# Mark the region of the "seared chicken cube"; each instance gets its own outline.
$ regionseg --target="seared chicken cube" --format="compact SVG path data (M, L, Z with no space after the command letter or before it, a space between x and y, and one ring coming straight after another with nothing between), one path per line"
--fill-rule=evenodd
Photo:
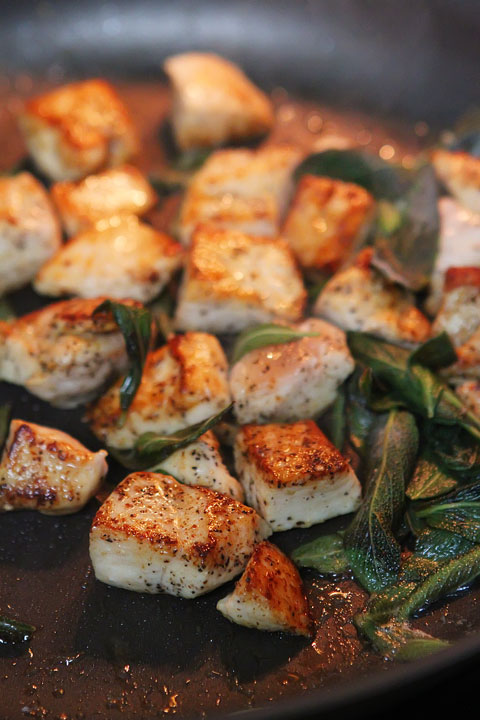
M466 152L437 149L432 154L432 160L436 173L452 195L466 208L480 214L480 159Z
M234 450L236 471L243 486L248 504L255 508L270 525L273 531L284 531L296 527L307 527L356 510L361 499L361 485L348 462L311 419L290 424L252 425L244 426L237 435Z
M386 340L407 345L411 345L423 342L429 337L431 328L428 319L415 307L413 296L408 292L389 282L371 265L372 249L368 248L359 254L354 265L338 272L325 285L314 306L314 314L324 318L345 330L361 331L374 334Z
M186 193L179 217L179 238L185 245L189 244L194 230L199 224L207 222L223 228L230 228L254 235L267 236L278 235L281 220L293 189L292 172L301 159L303 153L297 148L286 145L272 145L256 150L238 149L218 151L212 154L195 176Z
M59 430L16 419L11 421L7 440L0 463L0 511L20 510L24 509L37 510L45 514L69 514L80 510L97 492L108 470L105 458L107 454L103 449L95 453L90 451L73 437Z
M274 545L266 540L256 546L241 578L237 581L234 591L217 603L217 608L226 618L239 625L266 631L281 631L308 637L312 634L313 625L301 578L294 564Z
M61 243L60 226L53 207L43 186L29 173L25 172L9 177L0 177L0 296L24 285L32 279L40 267L57 251Z
M204 146L213 146L257 136L270 130L274 122L273 107L268 97L252 83L238 67L222 57L209 53L190 52L169 57L165 62L164 68L171 82L173 90L173 107L172 126L177 145L183 150Z
M253 422L258 423L273 421L291 421L317 415L331 404L335 399L338 388L354 369L354 362L350 354L343 331L319 319L309 319L295 326L297 331L318 334L318 337L307 337L287 343L267 346L253 350L245 355L231 368L230 385L236 418L242 424Z
M191 598L207 593L238 575L244 568L255 544L271 534L271 530L254 510L229 497L206 488L183 485L167 475L141 472L131 474L121 482L98 511L94 519L90 535L90 556L97 579L108 584L139 592L162 593Z
M52 296L71 295L88 298L103 294L116 299L127 297L146 303L154 299L162 290L183 262L183 248L169 236L139 221L136 216L119 217L115 216L100 221L92 228L69 240L41 269L35 278L34 286L38 293Z
M128 113L113 87L102 79L93 79L63 86L36 98L29 100L20 118L20 124L28 150L39 169L51 180L75 180L102 169L119 165L129 159L137 150L137 136Z
M444 286L445 274L449 267L480 266L480 216L463 208L452 198L444 197L439 200L438 206L440 217L440 224L439 245L431 280L431 287L429 296L426 303L426 309L432 316L438 312L441 303Z
M88 411L93 431L108 446L119 448L131 448L142 434L150 431L165 434L169 434L206 419L224 409L230 402L227 374L227 361L218 340L214 336L203 333L186 333L169 339L168 344L148 354L140 385L123 422L119 423L122 413L119 397L120 380Z
M201 226L195 231L180 292L176 315L176 326L181 329L201 329L217 333L238 331L255 324L277 320L298 321L302 316L306 298L303 282L290 249L284 240L250 236L238 231L218 229L212 226Z
M441 307L433 325L433 334L438 334L444 331L449 335L456 349L458 361L443 371L446 375L454 377L458 376L480 378L480 267L453 267L448 269L445 278L445 290Z
M69 235L75 235L93 225L98 221L108 217L122 215L133 215L142 216L156 204L157 198L155 191L141 172L133 166L125 165L121 167L109 169L76 182L67 181L55 183L51 188L51 195L61 217L64 228Z
M335 268L345 260L353 246L362 238L366 231L372 215L374 201L372 196L363 188L358 185L328 178L304 174L299 183L281 234L289 243L301 266L308 268Z
M243 502L244 497L242 486L228 471L221 456L219 442L212 431L208 431L194 442L185 447L174 452L160 464L159 469L185 484L207 487Z
M127 366L127 356L124 339L111 314L105 312L94 314L95 310L106 298L84 300L76 299L56 303L22 317L0 329L3 339L0 345L0 379L23 386L33 394L60 407L74 407L94 397L111 377L124 371ZM134 301L123 301L136 306Z

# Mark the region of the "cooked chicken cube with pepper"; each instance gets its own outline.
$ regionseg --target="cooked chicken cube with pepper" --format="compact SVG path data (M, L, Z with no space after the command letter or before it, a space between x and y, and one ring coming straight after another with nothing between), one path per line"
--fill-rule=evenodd
M340 271L329 280L321 292L314 306L314 314L324 318L345 330L368 332L390 341L408 345L420 343L428 338L431 330L429 320L415 307L413 296L399 287L389 282L371 265L372 249L368 248L361 252L352 266Z
M53 207L44 188L30 173L23 172L15 176L0 178L0 295L25 285L33 278L40 267L57 251L61 243L61 235L60 226Z
M311 419L290 424L252 425L244 426L237 435L234 448L236 470L240 481L244 488L246 499L270 525L273 531L283 531L296 527L307 527L356 510L361 499L361 485L348 462Z
M150 210L157 201L157 196L151 185L138 169L128 164L121 167L109 169L76 182L57 182L51 188L51 195L59 213L66 232L70 235L74 235L92 226L98 221L108 217L123 215L136 215L141 216Z
M237 581L234 591L217 603L217 608L226 618L239 625L266 631L280 631L308 637L312 635L313 625L301 578L294 564L274 545L266 540L256 546L241 578Z
M480 266L480 214L475 214L459 205L456 201L448 197L444 197L439 200L438 206L440 217L440 224L439 245L434 267L431 278L431 283L430 293L426 303L426 309L432 316L438 312L441 303L444 286L445 274L449 267Z
M279 421L290 421L317 415L334 401L338 388L354 369L354 363L349 351L343 331L319 319L309 319L295 326L299 332L316 333L316 337L307 337L282 344L265 346L251 351L233 365L230 375L230 385L236 418L241 423Z
M442 305L433 325L433 334L438 334L444 331L449 335L456 349L458 361L444 370L445 374L454 377L469 377L480 378L480 267L451 267L447 272L445 278L445 288Z
M374 202L373 197L364 189L358 185L328 178L304 174L299 183L281 234L290 244L301 266L308 268L335 268L344 261L354 244L360 240L367 230L372 214Z
M39 170L52 180L76 180L107 167L121 165L137 151L137 136L126 108L112 86L104 80L93 79L63 86L28 101L20 118L20 124L28 150Z
M303 282L290 249L284 240L247 235L239 231L218 229L210 225L199 227L195 233L188 257L176 312L176 324L179 329L201 329L217 333L234 332L256 324L275 320L298 321L302 316L306 298Z
M0 379L23 386L33 394L60 407L74 407L94 397L111 377L124 371L127 366L127 357L124 339L110 312L93 313L106 298L101 297L87 300L75 299L56 303L20 318L12 323L3 325L0 330ZM126 300L127 304L136 305L135 301Z
M115 217L97 221L95 226L70 239L41 269L35 278L34 286L38 293L52 296L71 295L87 298L103 294L116 299L127 297L145 303L154 299L162 290L183 262L183 247L167 235L138 220L137 216Z
M238 149L217 151L210 156L195 176L188 188L181 208L178 226L180 240L188 246L192 233L199 224L207 222L223 228L232 228L252 235L269 236L278 236L280 224L293 188L292 172L303 156L298 148L287 145L271 145L258 150Z
M196 147L220 145L232 141L237 141L260 135L270 130L274 122L273 107L268 97L252 83L238 67L222 57L209 53L190 52L169 57L165 60L164 68L171 82L173 90L173 106L172 125L176 142L180 149L187 150Z
M227 361L219 342L214 336L203 333L187 333L169 339L166 345L150 353L145 364L140 386L122 423L118 422L122 416L119 391L121 381L115 384L88 412L93 432L107 445L118 448L131 448L140 435L149 431L168 434L204 420L224 409L231 402L227 376Z
M220 452L219 442L212 431L209 431L185 447L176 451L159 464L159 469L175 478L184 484L202 486L230 496L241 502L244 498L243 490L238 480L231 476L226 467Z
M11 421L7 440L0 463L0 511L20 510L24 509L37 510L45 514L69 514L80 510L97 492L108 470L105 451L92 452L71 436L59 430L16 419Z
M480 213L480 159L466 152L437 149L432 154L432 160L436 173L452 195L466 208L474 212Z
M227 496L206 488L183 485L167 475L140 472L131 474L120 483L95 515L90 535L90 555L97 579L108 584L140 592L166 593L187 598L193 598L206 593L235 577L243 570L256 543L269 536L271 531L266 522L252 509Z

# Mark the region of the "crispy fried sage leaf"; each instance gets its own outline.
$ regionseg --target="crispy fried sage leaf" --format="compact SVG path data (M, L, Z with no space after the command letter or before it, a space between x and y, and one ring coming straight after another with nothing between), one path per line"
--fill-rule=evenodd
M369 640L376 650L385 658L406 662L425 657L448 647L450 642L435 638L421 630L413 628L406 622L398 622L394 620L384 624L378 624L368 615L356 617L356 624L363 636Z
M346 415L346 421L348 438L350 443L363 461L365 459L367 450L367 440L377 416L368 405L366 397L360 386L361 379L363 372L361 367L358 366L347 382Z
M5 616L0 616L0 644L15 644L25 642L30 640L36 628L33 626L20 621L9 618Z
M197 171L204 163L213 151L211 148L195 148L193 149L187 150L179 154L173 161L173 166L176 170L185 172L186 171Z
M11 410L11 405L6 404L1 406L0 407L0 453L1 453L6 440L8 435L9 429Z
M400 568L401 548L394 535L403 516L406 485L413 470L418 447L418 432L415 421L412 415L404 411L392 410L387 417L383 417L374 430L370 452L369 471L365 497L351 524L345 532L344 541L345 552L354 575L364 588L371 592L377 591L395 581Z
M108 448L109 453L126 468L132 470L147 470L156 471L162 462L174 452L194 442L203 434L218 424L233 407L233 403L218 413L203 421L187 427L172 434L166 435L151 432L145 433L139 437L132 450L120 450L113 448Z
M232 362L235 363L245 355L253 350L270 345L279 344L283 344L307 337L318 337L318 333L301 332L285 326L274 324L261 324L254 327L246 329L238 335L233 349L232 358Z
M452 473L455 477L459 477L465 482L471 482L480 478L480 444L460 427L449 427L426 422L424 432L425 438L433 453L446 472Z
M449 531L459 535L472 542L480 543L480 481L455 490L437 502L428 504L415 511L418 517L425 520L431 527Z
M106 312L112 312L115 321L123 335L125 342L130 365L129 369L120 388L120 406L123 411L127 411L135 396L141 381L143 369L150 346L152 319L151 313L145 308L132 306L110 300L106 300L95 309L95 313Z
M411 353L409 359L410 364L420 364L435 370L447 367L457 361L457 355L454 347L447 333L443 332L438 335L426 341Z
M457 486L457 480L449 473L443 470L438 460L432 452L429 446L423 447L412 477L407 489L406 494L411 500L424 500L434 498L445 494L453 489Z
M466 407L454 392L436 375L428 368L415 362L415 358L408 350L379 339L369 334L349 331L346 336L350 350L356 361L371 369L374 379L388 391L384 397L390 403L407 409L438 424L460 426L476 439L480 439L480 419Z
M336 533L322 536L295 549L291 556L294 562L299 566L312 568L317 570L323 574L340 574L346 571L349 567L349 563L343 548L343 532Z
M419 169L413 182L404 197L398 200L392 209L397 211L395 223L378 222L374 244L372 264L391 281L402 285L415 292L422 290L428 284L433 268L438 249L439 219L437 204L438 188L433 168L427 164Z
M394 166L382 160L377 156L356 150L343 150L332 149L310 155L296 168L294 176L297 181L305 174L309 174L328 177L358 184L370 192L378 199L394 200L404 193L409 184L408 175L405 170Z

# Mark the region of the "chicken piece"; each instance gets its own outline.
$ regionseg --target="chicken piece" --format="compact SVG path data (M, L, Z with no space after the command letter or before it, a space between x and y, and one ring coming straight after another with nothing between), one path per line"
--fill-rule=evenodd
M322 317L345 330L369 332L389 341L409 346L425 341L430 335L430 322L415 306L413 296L399 287L390 283L371 266L372 248L367 248L359 254L354 265L338 272L327 282L316 301L314 308L314 314Z
M361 499L361 485L348 462L311 419L290 424L252 425L244 426L237 436L234 449L236 471L244 490L247 501L270 525L273 531L284 531L296 527L307 527L356 510Z
M456 349L458 361L443 371L448 377L469 377L480 378L480 267L453 267L448 269L445 278L445 290L442 304L432 328L434 334L445 332L449 335Z
M94 519L90 535L90 556L97 579L108 584L139 592L159 593L164 592L172 595L191 598L207 593L238 575L244 568L255 544L271 534L271 530L254 510L227 496L206 488L183 485L167 475L144 472L131 474L121 482L98 511Z
M76 513L97 493L108 470L105 458L107 454L103 449L95 453L90 451L73 437L59 430L16 419L11 422L8 436L0 464L0 511L20 510L24 509L37 510L44 514L58 515Z
M112 447L125 449L133 447L136 440L144 433L149 431L170 434L178 430L202 421L224 409L231 402L227 376L227 361L218 340L214 336L203 333L186 333L169 339L166 345L150 353L145 364L140 386L121 425L119 421L122 414L119 399L119 388L121 381L114 385L89 411L92 430L103 442Z
M92 79L63 86L28 101L19 120L28 150L38 168L51 180L77 180L106 167L118 166L130 158L137 151L137 136L128 113L113 87L102 79Z
M240 625L266 631L281 631L308 637L312 635L313 625L301 578L294 564L274 545L264 540L255 547L243 574L236 584L234 591L217 603L217 609L228 619Z
M438 149L432 152L432 160L436 173L452 195L466 208L480 214L480 159L466 152Z
M15 176L0 178L0 296L24 285L32 279L40 267L57 251L61 243L61 235L60 226L53 207L44 188L30 173L23 172Z
M3 339L0 343L0 379L23 386L33 394L60 407L74 407L94 397L111 377L124 371L127 366L127 357L124 339L110 313L103 312L94 315L94 311L106 298L84 300L76 299L56 303L22 317L0 329ZM126 304L137 305L134 301L126 300Z
M469 380L464 382L455 389L457 394L470 411L474 413L480 417L480 382L475 380Z
M242 424L251 422L290 421L317 415L335 400L337 389L354 369L354 363L347 346L344 332L330 324L318 319L309 319L295 326L300 332L318 333L318 337L307 337L284 344L270 345L250 351L231 368L230 385L236 418Z
M439 201L438 205L440 217L440 224L439 247L431 279L431 289L426 305L427 311L433 316L438 312L442 299L446 271L449 267L474 266L480 266L480 216L473 213L463 208L452 198L443 197Z
M229 496L241 502L245 499L242 487L238 481L230 475L223 461L218 440L212 431L208 431L196 441L183 448L176 451L160 464L161 471L172 476L184 484L206 487Z
M37 292L51 296L72 295L88 298L103 294L116 299L127 297L146 303L154 299L162 290L183 263L183 248L167 235L141 222L134 216L122 217L117 216L98 221L94 227L69 240L41 269L35 278L34 285Z
M76 182L57 182L51 188L51 195L61 217L64 228L69 235L74 235L89 228L99 220L118 215L135 215L142 216L156 204L157 196L151 185L138 169L130 165L110 169Z
M238 231L218 229L212 226L200 226L195 233L187 262L186 270L180 291L175 320L179 329L201 329L217 333L238 331L255 324L277 320L294 321L301 319L306 300L306 294L301 277L290 249L284 240L249 236Z
M183 244L188 245L195 229L199 224L208 222L219 227L233 229L260 236L274 236L278 235L281 220L293 189L292 172L303 156L301 149L286 145L271 145L256 150L238 149L217 151L210 156L195 176L187 191L181 208L179 222L179 238Z
M352 248L365 234L372 216L374 201L372 196L364 189L358 185L328 178L304 174L299 183L281 234L289 243L302 267L319 269L324 268L335 269L345 260Z
M273 107L269 98L251 82L237 66L222 57L209 53L190 52L172 56L166 59L164 69L171 82L173 90L173 105L172 124L176 143L182 151L197 147L210 147L234 141L244 140L264 133L272 128L274 121Z

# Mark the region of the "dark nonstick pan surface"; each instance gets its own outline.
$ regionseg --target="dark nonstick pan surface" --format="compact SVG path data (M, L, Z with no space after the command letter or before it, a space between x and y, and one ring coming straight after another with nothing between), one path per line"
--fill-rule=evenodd
M245 710L251 718L278 718L353 711L358 715L373 701L391 702L429 678L441 678L480 653L480 587L457 597L414 622L428 631L456 641L450 650L409 666L385 662L358 642L351 620L364 598L352 581L328 582L306 572L306 585L316 613L318 632L313 645L285 636L266 634L228 624L215 609L216 601L230 589L230 585L195 601L131 593L96 583L88 559L88 529L98 503L92 502L84 511L71 517L53 518L26 512L0 517L0 607L40 627L29 649L0 647L0 720L24 717L59 718L63 720L218 716ZM5 74L0 77L0 167L6 167L21 151L11 122L16 107L12 97L70 78L103 75L118 81L127 101L133 102L150 140L145 165L162 152L154 136L168 97L158 84L159 99L146 102L161 79L161 62L168 53L190 49L215 50L240 63L255 80L282 100L286 92L309 101L296 107L303 116L319 105L323 118L353 117L361 126L361 111L372 113L373 147L390 138L406 152L418 149L404 140L422 120L433 130L446 125L478 100L480 15L478 2L336 0L320 2L198 2L97 2L0 2L0 62ZM13 401L15 416L64 429L94 449L95 443L79 411L57 411L17 388L0 384L0 402ZM335 521L316 528L280 534L273 539L285 550L336 527ZM44 303L27 288L11 298L19 314ZM111 477L117 482L124 474L118 467Z

